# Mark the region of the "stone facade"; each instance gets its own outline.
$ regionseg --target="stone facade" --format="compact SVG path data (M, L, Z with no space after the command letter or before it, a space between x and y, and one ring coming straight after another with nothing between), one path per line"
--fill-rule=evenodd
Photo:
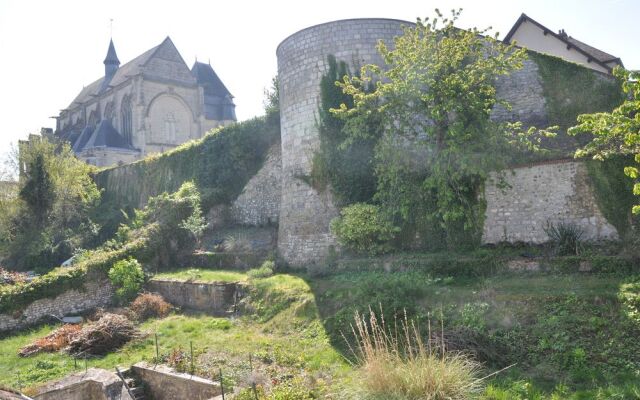
M59 317L67 315L82 313L100 307L111 305L113 293L113 288L108 281L100 281L98 282L88 282L82 290L77 290L73 289L65 292L52 299L48 298L37 300L32 303L25 309L21 312L13 315L4 314L0 314L0 333L3 332L22 329L35 324L44 319L50 320L52 315Z
M230 124L236 120L235 109L231 95L210 65L196 62L190 70L168 36L162 43L121 66L111 41L105 62L105 76L83 88L70 105L57 116L56 136L71 143L78 157L96 166L107 166L132 162L149 154L164 152L192 139L198 138L213 128Z
M548 222L556 224L561 222L574 224L583 229L585 240L610 239L618 238L617 231L604 217L598 207L585 164L574 161L559 161L519 168L505 172L504 178L509 188L500 190L497 186L498 178L494 175L486 182L485 197L487 204L486 216L482 239L484 243L515 242L542 243L549 240L544 228Z
M281 122L282 166L282 193L278 245L280 254L289 264L298 265L321 260L327 253L329 247L336 244L334 236L329 231L329 221L339 214L329 190L319 193L299 178L310 173L312 156L319 146L319 135L316 122L319 104L320 80L327 67L327 56L332 55L352 66L373 63L382 63L375 46L380 39L390 44L395 36L402 34L402 27L411 24L404 21L385 19L353 19L326 23L308 28L287 37L277 48Z
M273 225L278 223L280 210L280 204L282 189L281 183L282 177L282 164L280 143L271 148L264 164L260 170L246 185L243 191L233 203L231 207L231 218L234 223L241 225L256 226Z

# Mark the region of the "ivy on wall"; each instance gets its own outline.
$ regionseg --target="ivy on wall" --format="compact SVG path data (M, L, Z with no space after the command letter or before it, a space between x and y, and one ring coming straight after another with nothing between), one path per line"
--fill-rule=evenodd
M557 150L565 150L565 155L572 154L576 147L583 144L574 137L568 136L566 132L568 128L576 124L577 116L581 114L609 111L623 102L624 96L620 83L612 77L553 56L528 51L528 57L537 64L546 103L546 108L550 125L556 125L560 127L559 135L548 143L547 147ZM578 140L589 140L586 137Z
M131 164L100 171L95 177L98 186L105 189L105 194L121 207L138 207L145 203L148 198L164 192L175 192L185 181L194 181L202 195L202 203L205 210L213 205L231 202L238 196L249 179L259 170L267 155L269 147L280 139L279 113L271 113L264 117L260 117L225 127L207 134L203 138L186 143L171 151L149 157Z

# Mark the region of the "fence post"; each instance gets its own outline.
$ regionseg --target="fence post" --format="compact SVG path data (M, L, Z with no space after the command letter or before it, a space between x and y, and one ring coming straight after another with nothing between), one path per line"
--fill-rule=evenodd
M254 377L253 376L251 377L252 383L252 387L254 395L255 400L259 400L258 397L256 385ZM252 356L253 355L249 354L249 360L251 376L252 374L253 371L252 364Z
M159 353L158 340L158 336L156 332L155 334L155 343L156 355L155 364L158 364L159 362Z
M225 394L224 390L223 377L221 367L219 370L219 375L221 390L222 400L225 400Z
M193 343L194 342L190 341L190 352L191 370L191 375L195 374L194 373L194 369L193 352Z

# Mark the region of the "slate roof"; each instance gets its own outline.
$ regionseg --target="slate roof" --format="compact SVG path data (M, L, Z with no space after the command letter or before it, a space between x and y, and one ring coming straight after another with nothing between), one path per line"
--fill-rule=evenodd
M210 65L196 61L192 67L191 72L201 86L203 86L205 95L222 97L229 96L233 97L231 94Z
M509 43L521 24L528 21L536 25L543 30L545 34L549 34L568 45L574 48L585 56L609 71L612 71L612 67L606 64L607 62L616 61L623 67L623 64L620 58L605 52L569 36L563 30L559 33L556 33L523 13L518 19L514 25L505 37L503 41Z
M121 66L118 69L109 83L111 86L115 86L123 82L130 77L141 73L141 67L151 58L158 48L168 40L170 41L169 36L160 45L156 46ZM76 105L84 103L90 100L92 97L100 94L103 82L105 78L104 76L85 87L80 92L68 107L70 109L74 108Z
M108 147L128 149L135 150L122 135L114 128L109 120L101 120L98 124L86 144L80 149L88 149L96 147Z
M104 61L105 64L115 64L119 65L121 63L120 62L117 56L113 42L112 38L110 42L108 49L107 55Z

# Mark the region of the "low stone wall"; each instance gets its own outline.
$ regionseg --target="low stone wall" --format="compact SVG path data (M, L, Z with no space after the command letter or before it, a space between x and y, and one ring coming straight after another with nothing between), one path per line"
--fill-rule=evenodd
M200 311L204 311L216 315L224 315L234 311L235 306L240 298L244 295L244 287L241 283L205 282L190 282L169 280L153 279L147 283L147 289L152 292L158 293L166 300L172 304L181 307Z
M22 329L35 324L45 319L51 319L51 314L60 317L72 314L79 314L100 307L104 307L110 305L112 301L113 288L108 280L86 283L84 287L79 290L70 290L63 293L54 298L48 298L37 300L32 303L23 310L10 315L6 314L0 314L0 333L3 332Z
M486 182L485 195L487 206L483 235L483 243L511 242L542 243L550 240L544 229L547 222L557 224L562 222L574 224L584 231L583 239L588 240L614 239L618 237L616 229L607 221L598 207L585 163L574 161L558 161L518 168L505 172L505 180L508 186L505 190L498 187L495 175Z
M37 400L111 400L130 399L129 395L123 397L123 385L121 380L117 377L115 373L101 369L91 368L88 370L68 376L61 380L52 384L48 385L41 389L39 394L33 398Z
M218 383L205 379L182 373L177 373L165 366L160 365L156 366L152 366L145 363L139 363L131 367L134 373L145 385L152 398L156 400L173 400L177 399L204 400L215 398L221 394L221 389Z

